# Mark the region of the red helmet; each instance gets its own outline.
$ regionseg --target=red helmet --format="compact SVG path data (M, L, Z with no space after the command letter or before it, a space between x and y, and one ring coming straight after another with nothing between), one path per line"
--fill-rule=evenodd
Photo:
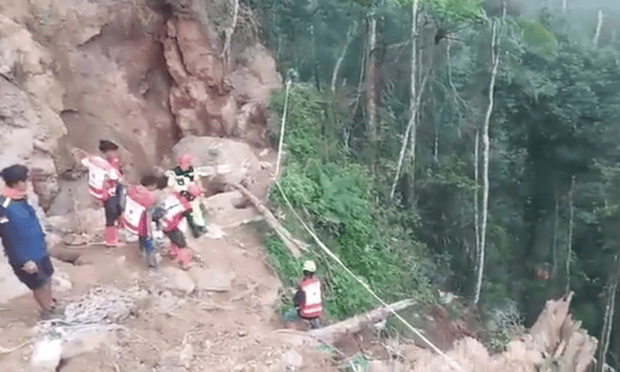
M196 184L193 184L188 187L188 190L191 196L195 198L196 197L200 196L203 192L203 190L201 186Z
M192 165L192 164L194 160L193 156L190 154L183 154L179 159L178 165L182 168L187 168Z

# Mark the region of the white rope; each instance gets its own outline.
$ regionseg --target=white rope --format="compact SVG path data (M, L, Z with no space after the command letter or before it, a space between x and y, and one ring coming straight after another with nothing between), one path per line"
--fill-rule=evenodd
M288 206L307 232L311 235L318 245L324 250L326 254L332 258L352 277L358 282L378 301L384 306L398 319L408 328L424 341L427 344L437 353L443 357L460 371L464 371L462 367L453 359L444 353L428 339L422 335L423 334L403 318L395 311L383 300L363 281L354 274L316 235L301 218L292 205L283 190L277 178L274 179L275 183ZM283 140L284 129L286 114L284 110L282 128L280 138L279 149L281 149ZM276 169L279 169L280 154L278 154ZM285 110L288 97L288 82L287 84L287 95L285 99Z
M289 79L286 84L285 104L284 105L282 121L281 126L280 138L279 142L276 166L274 178L277 180L279 173L280 159L281 159L283 139L285 127L287 111L288 99L289 93L289 89L291 84L291 80Z

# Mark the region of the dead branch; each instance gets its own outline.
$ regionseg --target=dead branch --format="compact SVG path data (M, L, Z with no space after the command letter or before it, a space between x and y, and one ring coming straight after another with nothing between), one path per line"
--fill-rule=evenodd
M297 258L301 257L301 250L307 251L307 245L292 237L292 235L279 223L275 217L263 203L247 189L241 185L234 185L233 187L241 192L254 206L264 217L268 225L274 230L284 243L294 257Z
M332 344L337 341L346 334L352 334L358 332L365 326L369 324L373 324L385 319L392 315L392 311L399 311L410 307L414 305L414 300L410 299L406 299L392 304L387 307L382 307L348 319L320 329L310 331L309 334L325 343Z

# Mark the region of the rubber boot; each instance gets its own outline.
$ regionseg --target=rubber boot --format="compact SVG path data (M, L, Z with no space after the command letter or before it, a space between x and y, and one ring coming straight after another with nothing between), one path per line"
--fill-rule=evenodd
M113 226L107 226L105 230L105 242L106 246L111 247L116 247L120 246L120 241L119 241L117 228Z
M169 252L169 256L173 259L178 259L179 253L179 248L176 244L172 243L170 245Z
M189 249L185 248L179 248L178 251L177 260L180 264L182 269L184 270L188 270L192 267L191 260L191 255Z
M186 219L191 232L193 237L196 238L200 237L202 234L202 232L200 228L195 222L194 217L192 212L191 214L187 215Z

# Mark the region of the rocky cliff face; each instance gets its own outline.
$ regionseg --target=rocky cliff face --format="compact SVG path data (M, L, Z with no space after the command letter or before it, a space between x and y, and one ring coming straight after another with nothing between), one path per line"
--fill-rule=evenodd
M265 140L265 104L271 91L282 83L270 53L259 44L235 45L230 68L226 69L221 57L222 42L205 15L204 2L181 1L168 6L164 1L120 0L81 1L73 0L0 0L0 167L19 162L40 168L47 177L35 187L44 208L50 207L59 188L57 176L77 165L69 152L76 147L95 152L99 138L110 138L120 143L128 177L135 181L138 173L160 163L168 156L173 145L185 135L205 135L245 139L255 143Z

